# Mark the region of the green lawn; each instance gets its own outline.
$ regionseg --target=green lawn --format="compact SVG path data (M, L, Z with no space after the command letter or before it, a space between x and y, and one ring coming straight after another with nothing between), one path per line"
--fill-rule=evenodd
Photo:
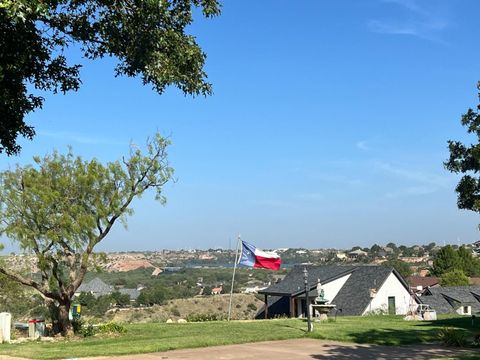
M296 319L243 322L239 321L177 324L152 323L127 325L128 330L126 334L114 337L94 337L77 340L61 341L53 343L35 342L24 344L0 344L0 354L40 359L55 359L77 357L144 353L178 349L250 342L308 337L345 341L386 345L399 345L435 342L435 330L443 326L450 326L471 329L471 320L467 318L448 318L435 322L404 322L401 317L383 316L373 317L339 317L336 322L314 324L314 333L306 334L306 322ZM480 330L480 324L476 324L476 331Z

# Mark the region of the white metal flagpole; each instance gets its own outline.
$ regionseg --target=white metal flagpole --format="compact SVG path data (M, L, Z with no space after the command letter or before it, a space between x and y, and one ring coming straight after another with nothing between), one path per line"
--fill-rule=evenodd
M231 315L232 300L233 294L234 281L235 277L236 268L238 260L239 251L241 240L239 234L238 238L236 251L235 256L235 260L234 265L232 278L231 289L229 304L228 315L227 321L230 321Z

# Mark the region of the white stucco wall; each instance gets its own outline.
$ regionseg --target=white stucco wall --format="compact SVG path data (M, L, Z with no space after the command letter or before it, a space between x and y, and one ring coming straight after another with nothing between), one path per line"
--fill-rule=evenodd
M330 301L330 302L335 298L337 294L344 285L351 275L352 274L350 274L345 275L345 276L335 280L322 285L322 287L324 291L324 297Z
M324 298L328 300L330 302L329 303L335 298L337 294L344 285L351 275L352 274L348 274L340 278L322 285L323 291L324 289ZM311 307L310 311L312 312L310 313L316 316L319 316L319 313L313 311L313 307Z
M370 312L388 312L388 297L395 297L396 315L405 315L409 310L410 301L411 301L409 292L407 290L402 284L395 274L391 272L387 279L377 291L375 296L365 310L363 314L364 316Z

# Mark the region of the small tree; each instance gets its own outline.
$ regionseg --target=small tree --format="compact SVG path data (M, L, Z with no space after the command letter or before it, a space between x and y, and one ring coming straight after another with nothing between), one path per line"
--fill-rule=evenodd
M441 286L465 286L469 285L469 279L462 270L452 270L454 271L447 272L442 275L440 279L440 282Z
M145 155L138 149L131 149L130 156L122 161L111 162L104 165L97 160L85 161L69 152L66 156L55 152L42 158L35 156L33 166L17 166L15 170L0 172L0 232L19 244L22 249L36 255L40 272L40 278L26 276L0 264L0 273L17 282L35 289L58 310L58 331L65 335L72 334L72 327L68 317L70 306L75 292L81 284L91 263L95 246L105 238L118 220L125 222L127 216L134 212L130 207L131 202L151 188L156 190L156 199L162 203L166 201L162 193L163 186L172 179L173 169L168 165L166 148L170 142L157 134L153 140L147 143L147 151Z
M383 263L382 262L382 266L392 267L394 268L405 278L409 277L412 273L409 264L403 261L396 259L390 259Z
M480 273L480 260L474 257L471 250L468 250L465 246L461 246L457 251L461 267L460 269L468 276L478 276Z
M116 305L122 307L130 305L131 298L130 297L128 294L123 294L117 291L116 291L111 294L111 297L114 301Z
M460 260L457 252L449 245L443 247L435 254L433 262L433 273L438 276L451 271L456 270L461 268Z

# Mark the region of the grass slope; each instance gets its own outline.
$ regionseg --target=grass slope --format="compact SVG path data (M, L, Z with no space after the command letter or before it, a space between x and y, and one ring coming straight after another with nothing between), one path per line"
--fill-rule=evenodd
M305 337L386 345L402 345L434 342L436 330L443 326L452 326L467 329L471 327L471 320L467 318L449 318L434 322L404 322L401 317L383 316L373 317L339 317L336 322L315 324L314 332L308 335L305 330L306 326L304 321L295 319L256 321L245 321L173 324L156 323L127 325L128 329L127 334L114 337L96 337L77 340L61 341L53 343L37 342L22 344L0 344L0 354L38 359L54 359L92 356L146 353L178 349L242 343L259 341L289 339Z

